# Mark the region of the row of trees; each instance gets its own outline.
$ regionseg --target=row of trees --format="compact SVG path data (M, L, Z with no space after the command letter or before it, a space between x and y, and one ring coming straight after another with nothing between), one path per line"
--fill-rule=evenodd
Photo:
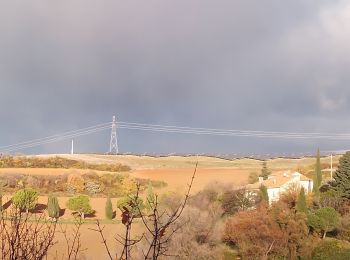
M38 199L38 192L31 188L25 188L16 192L12 199L14 206L22 211L29 213L30 210L34 210L37 205ZM66 207L72 211L80 217L84 219L85 215L93 213L94 211L91 206L89 197L85 195L78 195L69 199L66 204ZM61 210L58 201L57 197L53 196L49 196L47 204L47 212L49 217L55 219L59 218ZM147 202L145 203L139 197L138 202L139 206L142 209L146 207L150 209L154 196L153 188L150 184L148 188ZM109 196L106 201L105 208L105 215L106 219L112 220L115 214L114 214L112 202ZM122 211L124 207L128 207L128 203L130 202L130 196L126 196L118 200L117 204L117 208ZM1 203L2 206L2 200Z
M36 208L38 200L38 192L31 188L25 188L16 192L12 199L15 208L19 209L20 211L24 211L28 214L30 210L34 210ZM89 196L79 195L69 199L66 204L67 208L73 211L78 213L83 219L85 214L92 213L92 209L89 200ZM57 197L53 196L49 196L47 204L47 212L49 217L55 220L60 216L60 208Z
M12 199L14 206L18 209L27 213L31 210L34 210L37 205L38 199L38 192L31 188L25 188L16 192ZM91 206L89 197L85 195L78 195L69 199L66 204L66 207L72 211L80 217L84 219L85 215L93 213L94 211ZM57 197L53 196L49 196L47 204L47 212L49 217L55 220L59 218L61 210L58 201ZM108 197L106 202L105 211L105 215L107 219L113 219L114 215L112 203L110 197ZM118 208L122 209L130 200L128 196L127 196L118 200ZM139 200L142 202L143 203L141 199Z

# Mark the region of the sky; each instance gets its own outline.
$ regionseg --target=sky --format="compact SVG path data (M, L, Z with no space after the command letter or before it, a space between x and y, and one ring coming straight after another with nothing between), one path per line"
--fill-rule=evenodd
M47 136L111 121L113 114L121 121L152 124L214 128L273 131L350 133L350 72L350 2L339 0L235 0L179 0L139 1L99 0L25 1L0 1L0 147ZM135 130L117 129L120 152L145 153L206 153L215 154L238 153L294 153L313 152L318 148L324 151L348 149L350 140L293 140L287 139L215 136L145 132ZM109 149L109 130L75 139L76 152L105 152ZM18 151L22 153L61 153L70 151L70 140Z

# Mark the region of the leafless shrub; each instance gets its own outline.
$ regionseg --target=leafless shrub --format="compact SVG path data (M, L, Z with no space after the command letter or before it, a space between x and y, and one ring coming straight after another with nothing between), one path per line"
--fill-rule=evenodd
M81 218L77 217L74 222L72 229L68 229L67 225L64 225L60 224L59 227L59 232L63 234L64 240L66 244L66 252L61 255L62 259L73 260L79 259L78 258L79 254L83 251L81 241L81 235L80 230L83 223L83 221Z
M205 211L194 207L187 207L183 214L181 222L179 224L184 224L180 232L175 234L169 245L169 251L173 252L174 256L170 258L173 259L220 259L220 251L218 245L220 245L221 237L221 224L219 220L221 218L222 212L220 204L216 202L210 204Z
M127 206L124 206L122 210L122 222L125 227L125 231L124 236L115 237L123 246L123 250L119 257L113 256L105 238L103 232L104 226L103 228L97 220L97 229L92 229L100 234L103 243L110 259L124 259L126 260L131 259L131 248L143 240L145 245L142 249L142 258L146 260L151 259L155 260L162 256L163 257L169 257L169 247L171 240L176 233L182 228L185 223L180 224L178 220L183 213L189 199L190 193L196 173L198 163L197 163L185 196L182 202L170 212L160 209L158 196L157 194L153 194L152 198L147 197L147 202L148 208L145 212L139 196L140 186L137 185L136 195L130 197L130 201ZM131 238L131 229L136 217L141 219L146 231L141 237L135 239Z
M3 211L0 218L0 240L1 238L0 247L1 259L18 260L38 260L43 259L47 254L49 248L55 243L53 242L57 221L50 221L46 220L44 215L26 214L15 208L10 209L12 210Z

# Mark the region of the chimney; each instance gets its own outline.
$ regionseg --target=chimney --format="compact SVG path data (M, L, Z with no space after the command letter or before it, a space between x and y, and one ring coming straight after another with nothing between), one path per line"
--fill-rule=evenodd
M259 183L260 184L264 183L263 182L263 177L258 177Z

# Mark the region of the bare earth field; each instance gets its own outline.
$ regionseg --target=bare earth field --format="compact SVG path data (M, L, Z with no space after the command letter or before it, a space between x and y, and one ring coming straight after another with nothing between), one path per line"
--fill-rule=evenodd
M58 155L41 155L38 157L45 157L58 156L70 159L80 160L95 164L102 163L120 163L131 166L132 170L129 174L133 177L147 179L165 181L169 186L156 190L157 194L169 191L175 191L183 195L190 181L195 167L196 162L198 162L198 168L191 193L193 194L216 182L240 186L247 184L248 176L250 172L260 172L262 161L250 159L228 160L217 158L199 156L185 157L174 156L166 157L155 157L143 156L121 155L116 156L110 155L96 155L92 154L74 155ZM90 230L96 226L90 222L96 219L104 219L106 198L91 198L91 204L96 213L88 218L90 224L83 224L81 232L82 238L82 242L86 249L84 252L86 259L105 259L105 252L98 233ZM0 174L6 174L10 173L34 175L57 175L74 173L83 174L92 170L70 169L47 169L25 168L16 168L14 169L0 169ZM304 158L302 159L274 159L267 162L269 167L272 171L289 170L295 170L299 167L311 166L316 160L313 158ZM123 227L120 223L120 214L118 210L114 224L107 224L105 235L107 239L113 243L115 234L123 231ZM64 213L61 218L68 226L72 226L72 216L70 211L64 207L68 197L59 197L59 205L64 209ZM58 233L56 239L60 242L51 249L49 259L53 259L56 252L60 255L65 248L64 240L62 234ZM47 196L42 196L38 199L40 204L47 204ZM330 157L321 159L321 163L330 163ZM112 201L114 209L116 208L117 198L113 198ZM334 163L338 163L339 155L333 158ZM104 174L109 172L93 171L99 174ZM136 227L136 234L142 231ZM5 196L4 203L10 198Z
M195 193L212 184L216 182L230 184L237 186L241 186L247 184L247 178L249 174L250 170L230 169L205 169L199 168L196 173L195 179L192 188L192 193ZM187 169L170 169L138 170L134 171L131 175L138 178L142 178L154 180L159 180L164 181L169 185L161 190L184 192L188 185L194 172L194 168L189 168Z

